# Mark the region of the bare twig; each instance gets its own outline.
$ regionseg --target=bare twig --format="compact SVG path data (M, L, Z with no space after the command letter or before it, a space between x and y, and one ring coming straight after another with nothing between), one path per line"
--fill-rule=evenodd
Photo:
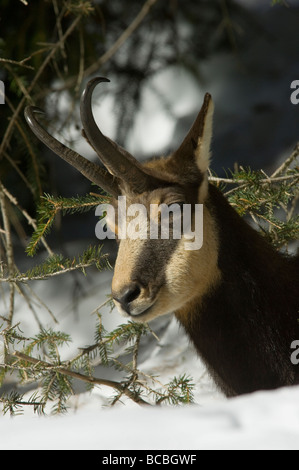
M80 269L84 270L85 268L90 267L92 263L88 262L89 263L79 263L73 266L66 268L60 270L52 273L47 273L34 276L25 276L21 274L17 276L14 276L6 278L0 278L0 282L8 282L12 283L19 282L26 282L30 281L43 280L47 279L51 277L55 277L60 275Z
M31 91L33 90L40 77L49 63L55 55L57 51L61 46L61 43L64 42L77 26L81 19L82 15L78 15L62 37L55 43L47 56L44 61L39 68L35 76L27 90L27 96L30 96ZM26 97L25 94L20 101L13 115L10 120L0 146L0 157L6 149L9 144L11 134L14 127L16 121L20 113L23 108L26 101Z
M49 314L55 323L58 324L59 322L56 318L52 311L50 309L37 294L33 290L28 283L27 285L26 283L26 287L29 291L32 297L36 299L36 303L43 307ZM22 288L19 284L19 287L22 291Z
M209 181L213 182L229 184L235 184L242 185L247 183L247 181L243 179L234 179L224 178L209 176ZM259 183L263 184L268 183L275 183L281 181L294 179L299 178L297 175L284 175L286 176L277 177L273 177L273 176L265 178L259 180Z
M57 30L60 42L60 47L62 56L65 60L67 56L65 48L65 42L60 40L63 38L63 32L62 28L61 21L65 13L65 8L62 8L61 12L59 12L58 3L57 5L57 0L52 0L53 7L56 17L56 22ZM64 72L67 73L68 71L66 66L66 62L65 61L64 68Z
M85 76L90 75L95 72L115 54L140 25L147 15L151 9L158 0L147 0L141 9L138 14L132 22L119 37L111 47L108 51L101 56L98 61L93 64L87 69L85 71Z
M287 215L286 220L289 221L290 221L293 216L295 212L295 210L299 201L299 191L298 191L293 200L290 208L288 212L287 210Z
M298 175L292 174L287 175L279 176L290 167L291 163L299 156L299 141L295 147L291 155L275 170L271 176L266 175L266 174L262 169L261 171L266 177L259 180L259 184L273 183L290 180L294 179L296 185L298 179ZM224 178L212 176L210 171L209 177L209 181L217 183L233 184L238 185L246 185L247 181L243 179L229 178ZM227 194L234 191L239 188L235 188L231 190Z
M158 0L147 0L141 9L138 14L132 22L123 32L119 37L113 44L100 58L84 71L82 78L88 77L94 73L103 65L115 55L115 54L135 31L141 24L145 18L148 14L151 8L156 4ZM66 80L62 88L55 88L55 91L62 91L63 89L67 89L74 86L77 81L77 76Z
M1 58L0 57L0 62L6 64L16 65L18 66L32 70L35 68L29 65L25 64L25 61L29 59L25 59L21 61L17 61L9 59Z
M279 168L275 170L273 174L271 175L271 179L282 173L287 169L290 165L299 155L299 143L297 143L292 153L289 158L287 158Z
M6 197L4 193L3 188L1 181L0 182L0 205L2 213L3 223L5 233L6 247L7 260L9 276L13 276L13 274L15 267L13 251L13 246L11 236L10 224L8 215L7 210ZM8 319L9 324L11 325L14 312L14 297L15 287L14 283L10 282L10 303Z

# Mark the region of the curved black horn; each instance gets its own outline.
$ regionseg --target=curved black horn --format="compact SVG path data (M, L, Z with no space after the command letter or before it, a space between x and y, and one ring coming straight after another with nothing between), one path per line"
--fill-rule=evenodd
M133 156L102 134L95 122L91 108L92 94L94 89L98 83L105 82L109 82L108 78L98 77L88 81L85 89L82 94L81 101L81 118L84 130L88 140L97 153L102 162L111 173L122 180L127 183L134 192L141 193L144 191L152 189L155 184L158 180L145 172L137 160Z
M35 113L45 113L40 109L33 106L27 106L24 112L26 120L32 130L37 137L41 141L64 160L77 169L83 175L88 179L99 186L105 191L115 197L117 197L120 193L117 182L107 170L91 162L79 154L67 147L52 136L42 127L35 117Z

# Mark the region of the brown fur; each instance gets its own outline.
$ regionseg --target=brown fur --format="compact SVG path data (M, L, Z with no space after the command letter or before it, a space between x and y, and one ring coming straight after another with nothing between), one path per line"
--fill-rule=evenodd
M153 201L167 200L173 202L180 198L188 204L204 203L204 239L202 249L193 251L184 250L183 241L151 240L136 244L127 240L121 241L112 287L112 292L116 300L130 283L141 286L139 295L131 298L132 311L124 312L117 299L116 303L122 313L137 321L148 321L162 314L173 312L190 337L218 386L229 396L286 385L299 383L299 369L290 362L292 340L299 339L299 261L279 254L255 231L244 222L230 206L222 194L213 186L208 184L207 174L212 113L208 113L204 118L205 124L198 142L194 145L194 130L189 134L191 141L186 138L182 147L181 164L179 151L165 159L157 159L146 164L146 169L164 182L161 188L140 195L130 194L132 202L140 201L147 206ZM188 163L186 152L192 150Z
M95 78L87 84L81 103L81 116L85 135L108 169L103 169L63 146L49 135L39 124L34 115L37 108L27 107L25 113L28 123L41 140L93 182L111 190L112 197L116 198L121 194L127 197L127 205L139 203L148 210L138 218L138 222L148 235L150 226L149 209L151 204L189 204L192 208L192 234L196 221L195 204L203 204L203 242L202 247L187 251L184 238L176 239L174 235L174 215L170 222L169 239L133 239L133 237L119 240L119 249L112 284L112 294L116 305L121 313L137 321L148 321L160 315L173 312L186 331L219 387L229 396L250 392L261 389L272 389L284 385L299 384L299 367L291 364L291 343L299 338L299 257L288 258L278 253L255 231L242 220L216 188L208 183L207 171L209 165L212 128L213 105L210 95L206 94L202 108L194 124L178 150L168 157L155 160L142 166L130 155L98 130L91 112L91 94L96 84L108 80L103 78ZM134 215L129 215L124 222L126 227L130 226ZM119 239L123 228L116 225L115 230ZM159 209L151 217L159 222Z

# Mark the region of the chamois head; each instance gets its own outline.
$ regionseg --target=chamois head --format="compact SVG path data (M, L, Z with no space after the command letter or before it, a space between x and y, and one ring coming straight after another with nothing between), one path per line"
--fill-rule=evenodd
M110 227L115 232L119 247L112 284L112 296L120 313L137 321L147 321L172 311L182 316L190 303L200 300L205 293L212 288L219 278L219 272L217 266L217 232L207 204L208 192L208 171L212 131L213 105L210 95L206 93L202 107L191 129L178 149L168 157L156 159L142 165L129 153L101 133L96 124L91 109L92 92L98 83L110 81L104 78L95 78L88 83L82 95L80 110L84 136L96 152L104 165L105 169L89 161L63 145L47 133L36 120L35 114L41 110L34 107L26 107L25 116L31 128L38 138L57 154L76 168L86 177L112 195L117 219L110 222ZM118 201L125 201L126 212L119 217L121 209ZM141 237L132 232L132 221L142 233ZM163 234L165 219L168 223L166 238ZM139 215L136 219L136 208ZM127 236L121 236L125 232Z

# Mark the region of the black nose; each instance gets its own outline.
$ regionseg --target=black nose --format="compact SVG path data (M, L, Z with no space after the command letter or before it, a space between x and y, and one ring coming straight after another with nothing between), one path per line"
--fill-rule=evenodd
M141 289L137 282L132 282L123 288L122 292L117 294L113 296L114 300L118 301L121 305L124 310L128 313L130 313L130 304L140 295L141 291Z

